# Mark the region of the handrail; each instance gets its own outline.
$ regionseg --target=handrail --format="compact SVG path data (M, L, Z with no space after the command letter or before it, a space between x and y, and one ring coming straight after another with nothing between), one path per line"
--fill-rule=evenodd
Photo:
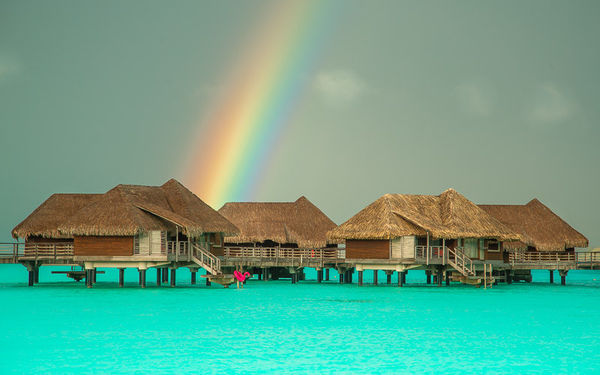
M205 249L198 244L192 244L192 250L191 254L194 261L205 268L213 275L221 273L221 260L216 256Z
M593 253L589 252L576 253L572 252L509 252L509 262L514 265L516 263L564 263L587 262L583 259L589 259L593 262ZM596 259L600 261L600 255ZM591 255L588 258L585 254Z
M224 249L224 256L229 257L267 258L304 259L313 259L317 260L324 259L340 259L340 253L338 248L292 248L270 247L253 247L227 246Z
M453 249L451 248L446 248L448 253L447 262L454 268L465 276L474 275L475 273L473 266L472 260L467 256L461 248L457 247Z

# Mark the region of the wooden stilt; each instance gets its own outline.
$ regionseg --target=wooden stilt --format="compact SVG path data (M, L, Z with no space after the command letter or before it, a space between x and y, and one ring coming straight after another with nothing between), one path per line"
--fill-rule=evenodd
M119 268L119 287L123 287L124 285L124 268Z
M566 285L566 280L567 272L569 271L559 271L559 274L561 278L561 285Z
M97 273L97 269L95 268L94 268L92 270L92 282L94 285L97 281L97 276L96 278Z
M353 277L354 269L352 268L348 270L348 283L351 284L353 283Z
M431 271L428 270L424 272L426 272L426 284L431 284Z
M29 271L28 272L28 286L32 286L34 285L35 277L34 272L36 271L31 270Z
M195 270L191 272L191 284L194 285L196 284L196 278L197 270L196 272Z
M330 280L329 273L330 271L328 267L325 271L325 281L329 281Z
M317 282L320 283L322 282L323 278L323 270L321 269L322 270L317 270Z
M449 286L450 284L451 271L446 270L445 274L445 278L446 286Z
M549 270L549 281L551 284L554 283L554 270Z
M363 271L358 271L358 285L361 286L363 285Z
M157 286L161 286L162 278L162 272L161 268L156 268L156 284Z
M511 284L512 282L512 278L510 270L505 270L505 280L507 284Z
M387 281L386 279L388 285L392 284L391 283L392 277L392 271L386 271L386 277Z
M92 288L93 283L92 280L92 270L90 269L86 269L86 284L87 288Z
M402 273L403 272L398 271L397 274L398 278L397 282L398 280L398 285L399 287L403 287L404 283L404 279Z
M141 288L145 288L146 286L146 269L139 269L140 281L140 286Z
M35 268L34 275L34 283L37 284L39 283L39 272L40 268L39 266Z
M437 285L440 286L442 285L443 272L441 268L438 268L436 277L437 281Z
M209 287L211 286L211 282L209 278L207 276L206 280L206 284L205 285ZM207 273L208 275L208 272Z
M162 281L166 283L170 282L169 281L169 277L168 268L162 268Z
M373 283L374 285L378 285L378 270L373 270Z
M402 280L403 284L406 284L406 280L407 272L409 271L403 271L402 274Z
M340 284L344 283L344 273L346 272L339 271L339 282Z
M294 284L296 283L296 273L291 273L291 283Z
M171 271L170 280L170 285L171 287L175 287L176 285L176 268L172 268Z

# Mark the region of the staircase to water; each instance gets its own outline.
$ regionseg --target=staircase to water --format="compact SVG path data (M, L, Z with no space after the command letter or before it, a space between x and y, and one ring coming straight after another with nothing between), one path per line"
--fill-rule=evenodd
M199 244L192 244L191 255L191 259L197 264L208 271L212 275L222 275L221 266L221 260Z

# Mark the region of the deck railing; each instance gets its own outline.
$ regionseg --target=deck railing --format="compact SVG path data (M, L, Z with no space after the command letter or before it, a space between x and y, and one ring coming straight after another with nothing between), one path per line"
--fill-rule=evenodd
M291 248L269 247L224 247L224 257L238 257L261 258L269 258L274 259L278 258L293 259L339 259L339 248Z
M19 257L24 255L24 243L0 243L0 259L4 263L16 263Z
M440 246L428 246L430 247L424 246L419 245L415 247L415 257L421 260L425 260L428 265L430 261L437 263L440 261L445 264L445 257L447 252L447 248Z
M0 259L4 262L16 263L19 258L34 259L56 259L68 257L72 257L74 253L73 250L73 243L60 243L0 243Z
M525 264L570 263L575 263L578 257L578 254L573 252L509 252L509 261L512 265L517 264ZM588 253L581 253L584 254L590 254Z
M180 255L178 256L186 255L188 254L189 246L187 241L168 241L167 244L167 254L170 255Z
M596 251L592 251L588 252L576 252L576 262L579 263L599 263L600 265L600 252Z

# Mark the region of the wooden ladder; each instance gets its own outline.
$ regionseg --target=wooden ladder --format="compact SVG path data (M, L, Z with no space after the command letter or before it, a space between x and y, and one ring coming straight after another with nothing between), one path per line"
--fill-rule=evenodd
M457 248L453 249L447 247L448 256L447 261L453 268L466 277L475 276L475 272L472 261L463 251Z
M200 266L205 269L211 274L216 275L222 274L221 267L221 260L217 257L204 248L197 244L192 244L191 259L193 261Z

